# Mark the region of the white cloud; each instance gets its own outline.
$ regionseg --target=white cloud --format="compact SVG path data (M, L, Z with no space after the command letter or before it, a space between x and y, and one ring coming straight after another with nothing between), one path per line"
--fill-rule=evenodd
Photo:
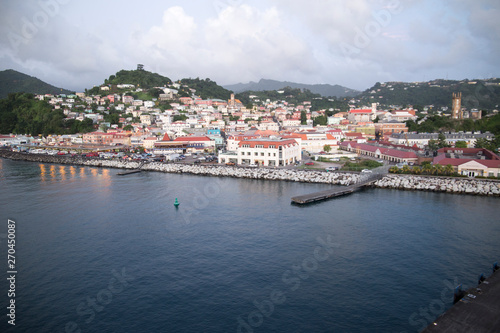
M38 0L17 2L6 2L0 13L0 62L4 68L13 68L55 84L79 90L100 83L111 74L121 69L133 69L138 62L144 64L146 69L176 79L186 77L208 77L220 83L233 83L266 78L313 83L340 84L363 90L377 81L430 79L447 75L462 78L476 72L478 76L500 76L496 57L500 52L499 3L493 0L458 0L452 3L427 0L364 0L336 1L262 0L251 2L228 0L184 3L179 0L173 0L167 8L162 0L152 1L134 11L127 2L99 4L94 0L84 3L72 1L60 6L56 15L52 16L34 35L15 47L7 38L14 33L22 36L23 18L30 20L41 10Z

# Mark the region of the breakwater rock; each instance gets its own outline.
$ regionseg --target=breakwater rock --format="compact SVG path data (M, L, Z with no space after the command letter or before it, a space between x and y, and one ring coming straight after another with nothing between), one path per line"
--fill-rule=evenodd
M212 165L197 165L170 163L151 162L143 165L140 170L173 173L184 173L207 176L228 177L267 180L275 180L314 183L321 183L347 186L352 185L359 181L360 175L356 173L329 172L312 170L280 169L264 168L249 168ZM373 183L372 187L406 190L416 190L477 195L500 196L500 182L492 180L481 179L455 178L403 175L394 175L390 174ZM7 150L0 150L0 157L18 160L42 163L51 163L125 169L137 169L142 162L118 160L107 160L87 158L78 156L61 155L63 156L41 155L14 152Z
M372 184L374 187L407 190L418 190L440 192L496 196L500 196L500 182L491 180L467 178L454 178L418 176L406 175L388 175Z

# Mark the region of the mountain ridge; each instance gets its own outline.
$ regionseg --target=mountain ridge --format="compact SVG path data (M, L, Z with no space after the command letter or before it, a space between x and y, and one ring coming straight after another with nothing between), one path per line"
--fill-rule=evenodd
M268 79L260 79L259 82L250 81L249 83L240 83L229 85L223 85L224 88L239 93L246 91L260 91L279 90L288 86L295 89L307 89L314 93L319 94L324 97L353 97L362 92L357 90L348 88L340 85L322 84L306 84L287 81L280 81Z
M70 90L56 87L37 78L17 71L12 69L9 69L0 71L0 99L5 98L11 93L23 92L37 94L69 94L74 92Z

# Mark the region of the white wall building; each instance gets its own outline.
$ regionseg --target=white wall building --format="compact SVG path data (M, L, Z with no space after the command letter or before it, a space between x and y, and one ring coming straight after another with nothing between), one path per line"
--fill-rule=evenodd
M301 149L299 144L294 140L274 140L255 139L238 142L237 157L238 164L256 164L264 166L284 166L293 164L296 162L301 160Z

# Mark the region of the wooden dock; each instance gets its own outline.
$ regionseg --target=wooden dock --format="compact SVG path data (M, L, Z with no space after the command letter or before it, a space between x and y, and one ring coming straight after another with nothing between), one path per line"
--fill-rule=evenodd
M292 197L291 199L292 203L301 205L306 204L337 197L353 193L361 188L378 180L384 177L385 173L381 172L367 175L363 177L360 181L352 185L346 187L340 188L336 188L329 190L322 191L304 195Z

